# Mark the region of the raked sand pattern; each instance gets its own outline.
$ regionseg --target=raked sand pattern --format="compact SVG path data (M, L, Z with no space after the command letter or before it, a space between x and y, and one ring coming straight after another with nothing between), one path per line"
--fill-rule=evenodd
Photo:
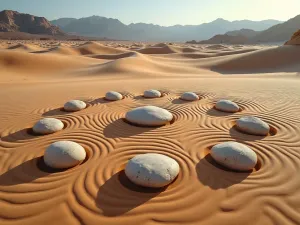
M31 68L30 60L24 65L32 74L17 72L34 80L23 85L19 79L8 82L23 65L4 64L6 77L2 80L0 92L1 96L8 96L0 99L0 127L1 131L0 152L0 225L35 224L149 224L242 224L247 225L298 224L300 220L300 100L299 79L289 74L283 78L276 74L269 75L237 77L233 75L229 78L213 74L210 70L204 73L211 78L195 77L193 67L199 72L201 65L212 63L225 65L223 69L229 71L228 64L232 64L241 57L254 61L262 54L278 54L267 49L255 51L250 56L245 53L234 53L234 58L216 57L224 51L220 50L212 53L219 61L209 60L182 60L184 54L197 58L200 53L184 53L192 51L193 47L176 47L163 45L162 47L143 47L135 57L125 58L134 61L112 61L93 65L103 73L103 79L96 79L95 75L85 77L81 75L89 63L83 65L87 61L95 62L98 55L69 58L65 56L64 60L70 60L70 65L83 66L77 72L62 79L48 75L40 78L35 74L37 70ZM180 167L179 175L174 182L164 188L150 189L137 186L130 182L124 172L128 160L137 155L145 153L159 153L170 157L177 161ZM227 141L237 141L251 148L257 155L258 161L253 171L243 172L233 171L217 164L210 155L210 150L214 145ZM43 162L43 156L47 147L54 142L63 140L74 141L82 146L86 152L86 158L81 164L66 170L49 169ZM174 122L160 127L138 127L127 123L124 119L127 112L135 108L148 105L158 106L174 114ZM256 136L243 133L236 129L235 121L244 116L256 116L270 125L270 133L266 136ZM64 128L56 133L45 135L35 135L32 131L32 126L42 118L55 118L64 122ZM237 103L241 110L235 113L220 112L213 107L221 99L227 99ZM63 110L63 104L72 98L84 101L88 105L85 109L75 112L67 112ZM105 101L105 92L113 90L120 92L125 97L117 101ZM188 91L194 92L199 96L199 100L190 102L181 100L179 96ZM159 98L143 98L143 92L150 89L159 90L163 95ZM172 65L182 69L176 74L171 75ZM155 51L164 52L159 56L143 55ZM156 79L150 78L156 71L161 76ZM253 72L248 65L243 68L249 74ZM14 55L11 51L0 54L11 54L12 59L21 55ZM142 65L150 71L147 79ZM184 74L190 77L182 82L180 78ZM58 53L54 56L47 53L46 57L61 57ZM34 57L32 53L16 52ZM178 49L175 53L169 53L170 49ZM108 58L117 53L106 53ZM111 48L121 52L122 47ZM46 65L48 59L40 58ZM264 65L253 64L259 69ZM148 62L158 59L154 65ZM93 47L85 49L91 51L97 48ZM230 72L236 68L230 65ZM266 80L260 76L270 76ZM139 78L136 70L141 72ZM83 64L79 65L72 60Z

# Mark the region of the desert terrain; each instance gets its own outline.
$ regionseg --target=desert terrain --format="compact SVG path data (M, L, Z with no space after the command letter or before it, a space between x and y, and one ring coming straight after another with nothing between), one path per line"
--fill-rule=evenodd
M110 42L50 41L15 41L1 40L0 45L0 134L0 225L65 224L103 224L107 225L141 224L145 225L172 224L221 224L226 225L237 224L250 225L299 224L300 218L300 72L300 46L293 45L275 46L253 45L199 45L176 43ZM125 176L124 169L128 160L139 153L163 153L179 162L180 171L176 180L164 189L147 189L132 184ZM259 158L253 172L237 172L225 169L214 162L210 155L211 146L226 141L237 141L251 147ZM87 155L85 161L73 168L61 171L50 170L43 163L43 156L46 148L52 143L60 140L75 141L85 148ZM170 125L154 128L133 126L122 120L127 112L135 107L153 105L166 109L172 113L175 119ZM262 119L270 125L272 132L266 137L244 134L235 129L235 121L245 115L252 115ZM64 122L65 128L57 133L39 136L31 134L31 128L41 118L57 118ZM229 99L238 104L242 110L236 113L226 113L215 110L213 105L220 99ZM66 101L77 98L88 104L86 109L72 113L61 110ZM103 98L106 92L113 90L123 93L124 99L114 102L107 101ZM193 91L200 96L200 101L186 102L178 98L185 91ZM141 94L148 89L156 89L164 93L162 97L154 99L144 99Z

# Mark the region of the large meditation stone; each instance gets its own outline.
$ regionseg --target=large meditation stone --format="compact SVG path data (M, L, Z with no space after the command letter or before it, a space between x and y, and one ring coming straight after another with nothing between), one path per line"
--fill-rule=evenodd
M132 110L126 113L126 120L134 124L148 126L159 126L164 125L168 123L173 120L173 115L168 111L164 109L154 106L142 106L144 107L139 107Z
M84 148L80 145L74 142L70 141L57 141L59 142L52 143L46 150L44 156L44 163L50 167L57 169L64 169L68 168L73 167L81 163L86 157L86 152Z
M64 126L63 122L58 119L52 118L46 118L39 120L33 127L33 129L34 133L39 134L49 134L54 133L58 131L63 129L64 127Z
M157 90L148 90L144 91L144 97L147 98L157 98L161 97L161 92Z
M215 108L220 111L234 113L239 111L239 106L235 103L229 100L220 100L216 103Z
M191 92L186 92L182 94L180 98L180 99L188 101L194 101L199 100L199 96L195 93Z
M119 93L114 91L110 91L106 93L105 98L106 99L110 101L115 101L123 99L123 98L122 94Z
M167 156L161 154L151 153L144 154L138 155L131 159L127 164L125 171L126 176L134 183L141 186L148 187L158 188L163 187L171 183L177 176L179 172L179 164L173 159Z
M244 116L246 117L242 117L236 121L236 125L239 130L246 133L256 135L267 136L270 130L270 129L269 125L265 122L258 118L253 116Z
M80 100L71 100L67 102L64 105L64 110L67 111L72 112L79 111L86 108L86 103Z
M226 142L215 145L211 150L211 155L214 160L220 164L230 169L242 171L247 171L252 170L255 166L257 162L257 156L255 152L247 146L243 144L236 142L230 141L232 142Z

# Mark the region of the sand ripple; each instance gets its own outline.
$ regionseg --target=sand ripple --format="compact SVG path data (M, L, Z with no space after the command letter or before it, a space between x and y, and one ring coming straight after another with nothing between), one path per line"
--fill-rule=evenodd
M180 93L164 90L164 96L157 99L145 99L138 93L123 92L125 99L114 102L110 102L95 96L87 97L88 107L80 112L66 113L57 108L47 107L33 110L31 115L16 113L16 123L11 122L2 128L0 147L0 218L5 222L19 221L23 224L50 219L52 215L56 215L59 221L68 224L125 224L129 223L144 224L217 224L226 217L226 224L242 224L247 215L262 215L255 221L251 218L247 218L248 224L288 224L296 224L300 221L298 208L300 183L298 177L300 166L300 136L299 104L282 102L287 110L280 110L280 106L265 105L254 99L230 96L221 96L237 102L243 109L237 113L223 113L215 110L213 106L220 96L213 93L197 92L201 97L200 101L188 102L179 100ZM123 171L128 160L137 154L150 152L161 153L173 158L180 164L180 175L169 187L155 190L136 186L127 179ZM255 151L258 157L258 163L253 171L245 172L235 172L218 165L209 154L212 146L218 143L233 140L246 144ZM47 145L60 140L75 141L83 146L88 154L86 160L76 167L66 170L52 170L44 165L42 157ZM138 127L128 124L124 119L126 112L132 108L150 104L164 108L173 113L175 119L171 124L156 128ZM245 134L235 129L235 120L246 115L257 115L271 125L270 135L263 137ZM54 117L63 121L66 129L50 135L38 136L30 134L30 127L39 119L45 117Z

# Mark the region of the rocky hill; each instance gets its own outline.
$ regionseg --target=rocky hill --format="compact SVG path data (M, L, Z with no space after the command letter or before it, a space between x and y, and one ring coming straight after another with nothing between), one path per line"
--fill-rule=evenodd
M285 22L271 27L261 32L253 38L252 37L251 42L259 43L260 42L284 42L290 39L294 32L300 28L300 15L297 16Z
M65 33L58 27L51 24L48 20L43 17L37 17L32 15L20 13L15 11L7 10L5 10L0 12L0 32L21 32L33 34L54 35L65 35Z
M285 45L300 45L300 28L298 31L293 34L290 40L285 43Z

